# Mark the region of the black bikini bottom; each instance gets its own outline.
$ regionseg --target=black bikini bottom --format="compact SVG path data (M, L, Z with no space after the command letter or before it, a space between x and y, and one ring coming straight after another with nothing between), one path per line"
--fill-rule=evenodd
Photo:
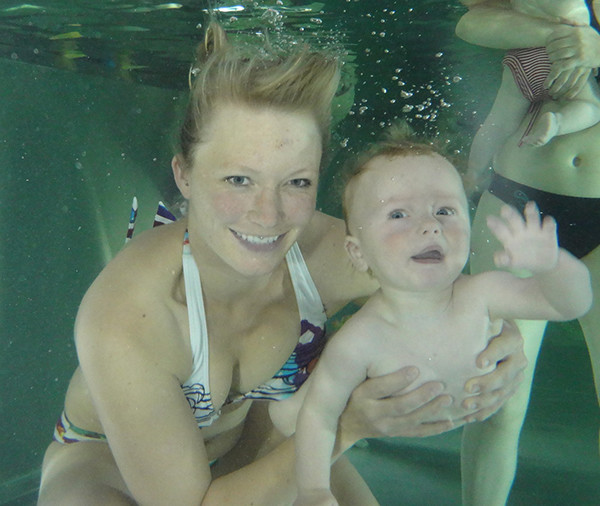
M515 182L493 172L493 177L488 191L506 203L515 207L522 213L526 203L531 200L536 202L542 215L552 216L557 221L559 245L569 251L578 258L582 258L596 248L600 243L600 198L586 198L561 195L540 190Z

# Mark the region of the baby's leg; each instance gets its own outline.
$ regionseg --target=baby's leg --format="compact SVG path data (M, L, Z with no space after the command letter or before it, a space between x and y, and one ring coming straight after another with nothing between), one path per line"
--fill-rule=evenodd
M523 140L523 142L534 146L541 146L547 144L550 140L556 136L577 132L593 126L600 121L600 101L598 94L597 85L594 83L589 83L574 99L561 101L559 109L553 112L548 111L542 114L537 118L530 132Z

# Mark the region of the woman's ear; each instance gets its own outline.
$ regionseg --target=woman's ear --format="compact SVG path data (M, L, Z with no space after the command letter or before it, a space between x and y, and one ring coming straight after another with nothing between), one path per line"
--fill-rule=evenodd
M366 272L369 267L366 262L362 254L359 243L358 239L352 236L346 236L344 245L353 265L358 271L362 272Z
M189 175L188 171L183 168L179 155L174 155L171 163L174 179L179 190L182 195L185 199L189 199L190 189L188 177Z

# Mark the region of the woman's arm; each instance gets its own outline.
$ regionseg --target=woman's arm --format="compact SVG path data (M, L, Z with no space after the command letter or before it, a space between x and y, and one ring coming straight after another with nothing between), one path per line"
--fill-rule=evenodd
M497 0L484 2L476 1L464 2L470 10L460 18L456 28L457 36L470 43L486 47L501 49L511 49L523 47L546 47L552 66L550 73L545 84L553 98L571 98L577 95L585 85L592 68L600 67L600 35L591 26L572 26L522 14L511 9L510 0ZM595 0L594 7L599 5Z
M539 47L544 46L558 24L539 18L530 17L513 10L509 0L493 0L495 1L463 2L469 7L469 11L462 16L455 29L457 36L469 43L495 49L510 49L522 47Z
M509 69L505 67L503 71L501 84L492 107L483 124L477 132L473 140L470 151L468 163L468 169L466 177L468 189L481 191L486 188L482 183L487 183L485 176L492 165L493 157L505 143L509 136L517 130L528 110L530 103L519 90Z

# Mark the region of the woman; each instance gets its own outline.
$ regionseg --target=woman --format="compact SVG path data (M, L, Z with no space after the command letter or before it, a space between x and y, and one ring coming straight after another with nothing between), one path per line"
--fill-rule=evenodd
M338 62L326 55L302 49L291 55L270 56L264 51L245 52L229 45L221 28L213 23L208 29L181 137L181 152L172 160L174 178L189 207L185 219L139 235L106 267L83 298L74 329L80 364L68 388L64 411L44 461L39 504L155 504L159 505L240 504L281 505L294 502L293 474L294 442L274 431L264 403L253 399L279 400L297 391L323 347L324 320L352 299L372 293L376 287L372 279L354 273L349 262L342 262L344 229L343 222L314 211L321 156L329 134L330 104L338 84ZM333 466L334 492L342 504L373 504L377 503L354 469L340 455L360 438L381 435L427 436L451 429L451 422L421 423L436 417L450 401L438 383L427 384L407 395L394 395L416 379L416 370L410 368L367 382L357 388L341 420ZM472 379L467 387L485 392L474 401L472 420L488 417L516 387L523 362L519 336L507 334L494 340L479 358L480 364L502 361L492 374Z
M595 227L600 217L600 125L552 139L547 145L539 147L519 146L519 142L531 118L530 113L494 154L492 183L479 202L473 225L473 256L471 260L472 272L479 272L493 268L493 252L497 244L485 225L485 216L496 213L505 201L519 207L527 200L535 200L542 211L557 218L560 244L583 260L591 271L594 294L600 293L600 254ZM553 97L574 97L584 84L593 68L600 66L600 35L590 26L570 26L524 15L512 10L508 1L463 3L472 4L457 26L457 34L469 42L504 49L545 46L553 66L545 83ZM530 363L526 372L527 379L514 397L508 401L496 415L483 423L466 427L463 433L463 502L467 505L484 504L492 506L505 504L515 475L519 435L525 417L535 364L547 322L517 322L525 340L525 350ZM600 342L597 335L600 322L600 305L594 304L590 312L579 320L586 340L594 372L596 391L600 393ZM501 125L503 115L510 114L503 99L512 80L504 80L486 123ZM556 111L560 106L554 99L542 103L539 114ZM591 25L598 27L596 15L591 11ZM592 3L596 13L600 12L600 1ZM548 8L552 2L560 5L560 0L545 0ZM486 172L487 167L480 166L473 169Z

